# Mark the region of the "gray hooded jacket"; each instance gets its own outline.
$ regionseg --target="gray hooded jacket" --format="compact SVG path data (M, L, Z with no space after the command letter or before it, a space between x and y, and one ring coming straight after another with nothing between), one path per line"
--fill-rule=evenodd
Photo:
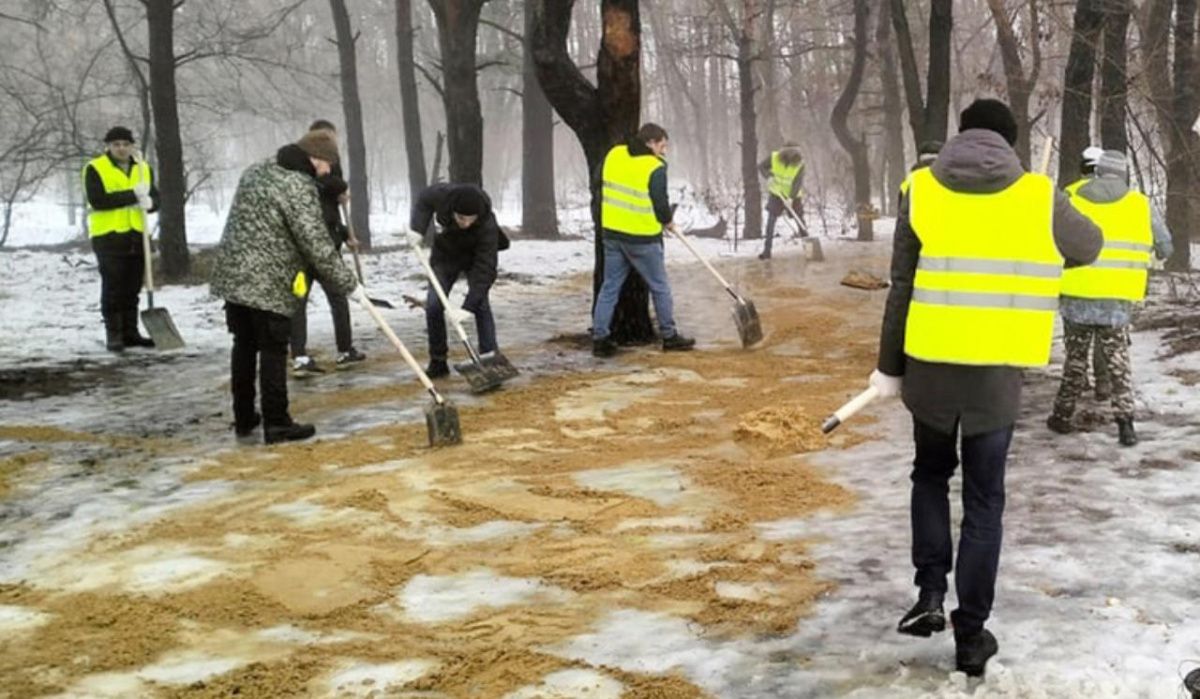
M1002 366L973 366L925 362L904 355L905 325L922 244L910 225L907 196L901 206L894 235L890 290L882 324L878 370L887 375L903 377L902 399L917 420L943 433L953 433L959 423L964 436L980 434L1007 427L1015 422L1019 411L1022 376L1021 369ZM956 192L977 194L996 193L1013 184L1024 172L1015 152L1001 136L989 130L970 129L949 140L932 166L933 176L943 185ZM1057 192L1053 217L1053 234L1056 245L1069 267L1092 263L1099 254L1103 242L1100 230L1073 207L1065 194Z

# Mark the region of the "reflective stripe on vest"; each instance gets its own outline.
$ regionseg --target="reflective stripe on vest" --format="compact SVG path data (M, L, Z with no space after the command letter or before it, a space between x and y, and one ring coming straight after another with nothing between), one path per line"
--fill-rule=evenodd
M133 205L111 210L93 210L89 204L88 223L89 237L98 237L117 232L137 231L145 232L144 213L137 203ZM91 167L99 175L106 193L111 193L130 190L147 175L145 163L135 163L128 175L113 163L107 154L102 154L89 162L82 173L86 193L87 168Z
M909 174L910 223L922 246L906 323L905 354L924 361L965 365L1030 367L1048 365L1063 262L1053 240L1052 221L1055 188L1048 178L1027 173L1003 191L990 194L958 194L941 185L927 167Z
M1104 245L1097 260L1090 265L1068 269L1064 273L1061 294L1072 297L1094 299L1108 299L1135 302L1145 300L1153 237L1149 199L1139 192L1129 191L1119 200L1103 203L1091 201L1072 191L1071 201L1076 208L1102 229Z
M792 190L794 181L803 169L804 165L802 161L794 165L788 165L784 163L779 151L774 151L771 157L771 166L772 178L768 189L769 193L778 197L783 200L788 201L792 200Z
M602 189L601 224L603 228L629 235L652 236L661 234L663 225L655 215L649 191L649 181L652 174L664 165L655 155L631 156L626 145L618 145L610 150L605 159L602 171Z

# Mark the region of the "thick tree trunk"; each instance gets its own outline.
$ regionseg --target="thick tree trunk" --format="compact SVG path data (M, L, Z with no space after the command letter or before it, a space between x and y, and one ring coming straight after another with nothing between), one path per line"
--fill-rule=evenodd
M1126 125L1127 97L1127 37L1131 11L1130 0L1107 0L1104 16L1103 59L1101 70L1101 92L1100 123L1101 141L1103 148L1128 152L1128 135Z
M950 83L950 68L952 33L952 0L932 0L930 11L930 50L927 83L927 95L923 126L923 140L935 140L944 142L947 138L949 115Z
M370 197L361 101L358 90L356 52L357 34L353 31L344 0L329 0L336 34L340 68L340 79L349 155L348 162L343 162L343 170L349 174L349 189L352 201L351 212L353 229L358 240L368 249L371 245L371 234L369 225Z
M891 38L891 10L889 2L881 2L876 34L876 44L879 57L884 111L887 117L884 121L884 131L887 166L884 180L882 198L887 212L895 215L899 188L906 175L902 121L898 118L903 109Z
M482 185L483 122L476 75L476 43L479 17L484 0L428 0L437 21L443 73L442 86L449 155L449 178L451 182Z
M529 237L555 239L559 237L556 208L553 129L553 111L537 80L531 47L535 28L534 22L535 14L528 5L524 9L525 48L524 53L522 101L522 138L523 150L522 173L522 234Z
M987 0L996 30L1005 74L1008 99L1018 127L1018 140L1014 147L1023 165L1028 169L1031 164L1031 124L1028 111L1030 99L1040 68L1039 34L1037 0L1030 1L1030 37L1032 58L1029 78L1025 76L1019 51L1019 43L1011 24L1003 0Z
M603 30L597 64L598 86L593 87L570 58L567 42L575 0L528 0L527 6L535 12L532 47L537 76L546 97L563 120L575 133L584 151L590 173L596 172L611 147L636 132L640 111L640 20L638 0L601 0ZM613 339L622 344L646 343L654 340L655 332L650 320L648 288L637 274L631 274L623 287L611 330ZM603 280L603 254L599 215L599 189L591 186L595 232L595 259L593 277L593 300Z
M858 223L858 240L863 241L873 240L873 217L868 213L870 209L870 171L865 140L854 138L848 126L848 117L861 86L866 62L869 9L868 0L854 0L855 30L852 67L844 88L836 103L831 116L831 125L839 142L851 157L855 183L855 201Z
M176 88L176 58L174 52L174 11L173 0L147 0L146 5L148 36L150 89L157 143L158 168L156 174L160 200L158 214L163 277L168 280L179 280L190 271L190 258L187 243L185 209L186 187Z
M1195 212L1200 209L1197 194L1196 154L1200 153L1200 138L1191 129L1200 109L1197 97L1197 64L1195 52L1197 0L1177 0L1174 30L1174 63L1173 68L1174 98L1172 106L1172 128L1169 133L1171 145L1168 172L1167 222L1172 234L1175 251L1165 266L1175 272L1190 269L1190 244L1193 237Z
M764 29L760 34L759 51L762 58L762 68L763 82L760 99L761 105L761 133L768 149L774 149L782 146L784 141L793 138L793 134L784 135L780 115L780 91L778 87L778 62L771 57L779 43L775 40L782 27L777 28L775 22L777 6L777 0L766 0L763 25Z
M1063 98L1061 114L1060 153L1058 180L1060 186L1064 186L1081 176L1078 167L1080 154L1091 142L1090 120L1092 108L1092 95L1095 67L1095 51L1100 35L1103 19L1099 6L1100 0L1077 0L1074 18L1074 28L1064 77Z
M740 152L743 199L746 215L742 238L747 239L758 239L762 237L762 195L757 164L758 152L757 124L754 104L753 47L753 37L751 31L751 18L747 17L738 41L737 60L740 106L739 111L741 130L741 147Z
M410 198L414 198L428 185L428 179L423 148L423 139L414 58L414 35L411 0L396 0L395 7L399 82L402 106L402 115L408 171Z

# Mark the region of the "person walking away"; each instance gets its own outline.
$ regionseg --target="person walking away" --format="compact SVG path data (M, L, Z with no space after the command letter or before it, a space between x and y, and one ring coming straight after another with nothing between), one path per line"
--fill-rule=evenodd
M1165 260L1173 253L1170 231L1151 206L1146 196L1129 188L1127 161L1121 151L1107 150L1100 155L1095 166L1095 176L1072 184L1066 190L1076 208L1102 229L1104 237L1104 247L1098 260L1089 265L1068 270L1063 277L1061 305L1066 353L1061 382L1047 426L1054 432L1065 434L1074 430L1071 422L1079 396L1085 390L1088 354L1095 337L1097 370L1102 363L1107 369L1114 418L1118 428L1118 442L1125 447L1138 443L1134 422L1132 370L1128 348L1133 305L1145 299L1151 252Z
M1079 213L1045 175L1025 173L1013 149L1018 129L1009 107L995 99L976 100L961 113L959 133L947 143L932 166L912 173L908 196L902 201L894 238L890 290L882 322L879 361L869 381L883 397L900 395L913 416L915 453L911 475L912 559L919 599L897 624L899 633L925 637L945 629L943 606L949 571L954 570L958 606L952 614L958 670L980 676L999 645L985 625L992 610L1001 543L1005 466L1019 408L1023 368L1048 365L1062 267L1091 263L1103 244L1099 229ZM948 483L960 461L961 448L963 514L957 559L953 559Z
M348 185L344 179L340 163L332 163L329 174L316 177L323 219L335 248L339 253L343 244L357 250L359 243L342 220L340 206L349 201ZM354 347L352 326L348 300L334 291L311 269L308 275L319 283L330 307L337 351L335 367L344 368L365 360L366 356ZM306 293L299 311L293 316L290 344L293 361L293 375L308 376L325 372L307 352L307 311L308 297ZM337 134L335 126L327 120L319 119L310 124L309 131L326 131L336 142Z
M155 343L138 332L139 293L144 281L145 261L141 236L147 235L145 214L157 211L159 196L149 164L134 157L135 140L131 130L123 126L114 126L105 134L106 151L89 161L82 172L88 210L88 230L90 243L96 256L101 279L100 307L105 330L106 350L121 353L127 347L152 347Z
M768 180L768 196L766 208L768 214L763 251L759 254L759 259L765 260L771 258L774 233L777 221L785 212L785 202L791 202L792 211L799 217L802 210L802 203L801 189L805 167L801 151L796 144L789 142L759 163L760 174ZM795 222L799 228L801 237L808 237L808 233L802 222L798 218Z
M226 324L233 337L231 356L231 386L235 430L238 438L248 438L261 423L265 443L307 439L315 434L314 425L296 423L289 413L287 387L287 354L292 316L300 310L309 285L307 270L314 270L335 292L361 303L366 297L349 268L342 263L322 219L315 178L327 174L338 160L337 143L328 132L311 131L299 140L280 149L275 157L250 165L241 176L213 264L211 292L225 301ZM261 414L255 411L255 376L261 393Z

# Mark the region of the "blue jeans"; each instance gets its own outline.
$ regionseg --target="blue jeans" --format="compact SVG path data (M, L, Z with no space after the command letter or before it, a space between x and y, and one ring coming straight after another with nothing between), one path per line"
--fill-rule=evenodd
M425 307L429 355L432 360L445 361L448 355L447 334L444 306L431 284L427 292ZM474 312L478 342L478 351L483 354L497 350L496 328L488 299L485 294L482 302ZM434 272L448 298L452 287L459 275L458 270L448 270L434 267Z
M957 564L953 565L949 499L949 482L958 464L957 433L945 434L913 418L916 453L912 474L911 515L913 540L912 559L916 569L915 584L922 589L943 593L947 590L946 576L953 567L959 607L951 614L956 636L981 631L992 609L1002 538L1002 517L1005 504L1004 476L1008 450L1013 433L1012 425L987 433L962 437L963 509Z
M629 243L610 239L606 236L603 241L604 255L604 279L595 304L593 322L593 338L600 341L610 334L612 320L622 287L631 269L636 270L649 287L661 335L663 339L675 336L677 332L673 316L673 301L666 273L662 241L643 243Z

